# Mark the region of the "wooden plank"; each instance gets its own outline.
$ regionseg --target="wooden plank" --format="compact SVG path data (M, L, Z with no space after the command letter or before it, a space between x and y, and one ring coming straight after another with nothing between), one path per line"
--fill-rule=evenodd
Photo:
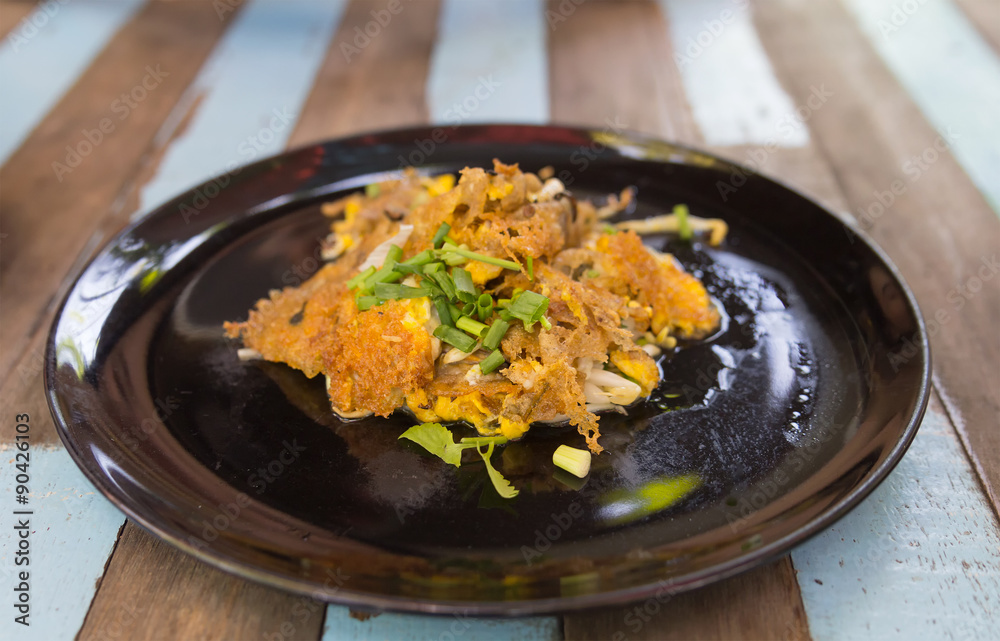
M142 202L151 203L179 192L188 185L224 171L235 163L253 160L239 156L244 145L257 156L279 151L286 143L341 14L342 4L301 1L291 4L276 0L257 0L247 3L172 113L158 137L167 146L121 197L126 211ZM79 638L194 638L319 638L326 606L307 598L298 597L224 574L149 536L130 523L112 558ZM258 73L282 77L280 82L260 83Z
M800 102L810 95L819 81L835 94L808 121L814 139L830 164L860 226L874 236L899 267L922 305L934 353L935 383L982 480L995 512L1000 504L1000 435L996 427L1000 413L1000 343L996 339L995 319L1000 317L1000 290L991 282L997 272L996 260L1000 221L946 148L949 142L935 131L885 67L845 10L833 0L811 3L808 8L792 0L756 6L757 24L781 78ZM835 57L826 53L835 50L846 53Z
M768 639L795 640L810 638L794 570L787 556L770 564L695 591L672 595L667 589L645 601L622 609L577 614L565 617L565 638L575 641L637 641L650 640L705 641L720 639L731 641Z
M373 641L385 639L461 639L465 641L559 641L563 640L558 617L530 617L509 620L476 618L457 615L444 617L440 616L384 614L365 619L360 619L351 614L347 608L330 606L327 613L322 641Z
M179 103L171 122L172 130L161 133L172 140L161 158L155 172L141 188L137 216L196 184L236 167L279 152L284 148L312 85L332 34L342 15L345 1L317 3L313 0L254 0L246 6ZM198 109L189 120L184 117L195 103Z
M672 58L680 72L696 120L709 145L726 146L749 144L772 144L783 147L798 147L808 143L808 130L804 128L782 128L782 118L795 110L792 101L778 81L753 27L748 3L729 0L704 0L697 2L678 0L661 0L675 47Z
M436 32L438 0L403 5L403 13L395 15L367 42L357 36L374 20L371 12L383 10L385 5L377 0L354 0L348 6L319 71L316 81L289 142L290 146L381 128L426 124L428 117L426 98L426 80ZM373 78L381 79L373 84Z
M70 639L81 626L108 558L124 520L120 512L95 489L71 460L64 449L40 445L34 441L34 429L46 414L29 413L32 428L28 461L29 483L28 502L22 506L15 503L15 451L10 443L0 444L0 481L5 509L4 536L0 536L0 565L4 585L11 589L22 581L14 575L26 570L30 597L29 628L16 623L13 618L21 614L10 607L8 615L0 618L0 639ZM29 565L14 566L14 561L21 539L11 528L20 525L27 526ZM22 408L5 405L5 431ZM32 514L11 514L14 509Z
M220 21L212 7L201 3L156 3L148 5L119 33L0 170L3 250L0 254L0 339L0 397L7 400L37 384L42 354L41 347L52 309L61 295L60 286L101 219L120 225L125 219L115 205L124 184L134 177L160 126L229 21ZM86 150L89 143L92 151L84 158L68 157L67 144ZM57 177L52 163L76 162L77 166ZM120 95L133 93L147 98L130 108ZM147 90L141 82L153 87L156 64L165 73L154 89ZM104 136L95 148L83 132ZM101 123L115 128L103 135L99 130ZM182 39L185 47L175 46Z
M992 0L954 0L964 12L975 27L990 44L995 52L1000 56L1000 4Z
M557 123L601 128L615 126L687 144L702 144L702 138L688 104L677 67L672 62L672 42L659 8L654 2L592 3L576 4L550 0L546 10L549 33L550 83L552 120ZM608 48L595 45L595 34L601 34L601 41L614 42L617 55L611 55ZM642 99L636 99L636 89L643 90ZM590 73L579 73L584 68Z
M1000 103L1000 59L961 12L949 2L906 5L907 11L891 0L846 0L844 4L853 16L873 47L939 134L953 137L951 152L990 202L995 212L1000 213L1000 149L996 146L1000 136L1000 122L995 115Z
M653 639L808 638L808 628L790 560L786 557L777 562L692 593L655 600L627 608L564 616L564 625L567 639ZM623 69L649 55L642 34L656 28L664 29L663 19L652 3L629 3L627 11L611 13L605 6L582 4L565 22L560 22L552 37L553 114L570 113L584 122L597 122L616 113L619 102L630 104L629 118L650 127L669 119L672 136L683 141L696 141L700 136L692 120L685 117L684 96L677 90L666 92L665 109L654 100L637 100L637 85L625 85L618 77ZM773 149L757 159L756 165L771 173L777 169L821 192L828 201L837 202L835 184L811 176L821 165L812 149ZM715 148L741 161L746 154L759 155L760 146ZM628 35L616 39L616 47L607 47L593 37L595 30ZM672 53L654 62L662 68L672 65ZM662 82L678 84L677 78L664 69ZM572 47L568 54L557 50L564 46Z
M34 10L36 3L34 0L6 0L0 3L0 39L6 37L15 27L22 28L27 28L30 32L31 28L21 24L21 21Z
M549 120L548 84L546 57L546 27L543 0L507 0L502 3L459 0L443 0L436 45L432 58L427 92L431 119L434 123L509 122L544 123Z
M160 639L202 639L206 640L255 639L316 640L320 635L325 607L318 602L257 584L237 579L160 542L129 521L125 528L117 549L111 559L97 595L77 639L83 641L124 638L133 640Z
M0 85L5 89L0 95L0 113L4 114L4 135L0 137L0 165L4 162L46 115L121 27L128 21L144 0L122 0L118 2L83 3L79 2L61 4L56 2L42 3L26 17L23 26L0 44Z
M795 550L792 555L813 637L819 641L849 638L905 639L922 638L948 639L991 638L1000 622L996 599L1000 592L1000 529L955 433L938 399L934 397L918 433L905 458L871 496L831 528Z

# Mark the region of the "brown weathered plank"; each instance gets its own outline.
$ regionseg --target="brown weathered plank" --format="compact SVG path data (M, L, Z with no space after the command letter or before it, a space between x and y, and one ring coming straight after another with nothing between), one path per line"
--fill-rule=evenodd
M970 21L976 27L998 55L1000 55L1000 4L994 0L956 0L956 4L962 9Z
M625 120L627 127L687 144L701 145L702 138L690 112L677 69L673 63L666 22L654 3L634 2L624 6L586 3L557 23L550 34L551 100L554 121L602 126L606 118ZM789 558L712 586L662 601L654 600L632 607L565 616L566 639L610 639L617 638L640 639L718 639L809 638L808 626ZM770 174L779 173L834 206L840 206L839 194L814 149L780 150L767 154L761 169ZM738 161L759 150L739 147L712 150ZM560 11L561 3L549 2L548 11Z
M318 639L326 607L311 600L264 587L219 572L130 525L116 549L81 634L80 639L105 638L117 620L125 638L145 639L170 638L246 639L255 638ZM436 23L436 4L406 5L405 15L398 15L372 43L348 63L339 44L352 41L355 26L362 26L371 19L370 10L384 7L369 1L352 1L335 36L291 138L291 146L366 129L405 123L426 123L427 115L423 91ZM166 607L148 608L142 616L120 621L125 615L121 603L164 603ZM140 176L126 200L132 199L144 179ZM384 78L382 89L373 88L371 78ZM160 577L161 569L169 569L166 577Z
M161 124L196 73L229 20L220 21L210 3L176 3L154 2L144 7L115 37L0 171L3 250L0 256L0 297L5 303L0 310L0 382L7 384L15 370L14 365L38 336L46 331L52 307L61 295L60 286L100 220L123 224L125 214L116 200L142 163ZM73 157L66 146L91 149L84 157ZM134 92L145 99L129 104L120 96ZM69 173L55 166L55 162L67 166ZM87 132L99 144L88 143ZM100 132L102 124L109 133Z
M838 2L830 0L803 5L787 0L757 5L756 18L765 46L789 90L802 101L820 81L836 94L808 122L818 147L831 165L852 212L895 261L915 293L928 324L934 358L935 382L996 510L1000 504L1000 350L995 321L1000 315L1000 289L995 287L1000 221L951 154L940 150L946 143L925 119ZM834 49L846 55L829 56ZM890 193L895 182L899 194Z
M701 138L685 97L678 70L672 62L672 44L666 25L656 3L645 1L623 3L599 2L578 3L550 0L546 12L549 29L550 82L552 121L559 124L591 126L601 128L611 125L660 137L683 144L700 144Z
M109 564L97 595L77 638L81 641L123 638L138 640L167 639L199 639L210 640L255 639L315 640L319 638L326 606L309 598L295 596L278 590L235 578L156 540L130 521L125 527L117 549Z
M708 641L721 638L729 641L771 639L790 641L810 638L803 604L790 558L784 557L777 561L733 578L698 590L672 595L667 591L628 607L611 611L597 611L565 617L565 639L575 641L640 641L647 640Z
M0 3L0 39L4 38L12 30L19 25L20 21L26 16L35 8L36 4L35 0L6 0Z
M363 48L356 46L356 28L363 28L372 18L371 11L385 10L385 3L377 0L353 0L347 9L318 74L316 82L288 145L292 147L318 140L382 128L426 124L428 117L425 88L431 54L435 38L439 1L434 0L402 5L403 9Z

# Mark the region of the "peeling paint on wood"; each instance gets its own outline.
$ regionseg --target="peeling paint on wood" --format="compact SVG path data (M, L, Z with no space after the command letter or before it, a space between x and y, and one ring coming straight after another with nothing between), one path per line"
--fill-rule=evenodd
M867 499L833 527L792 552L813 639L819 641L853 638L890 639L993 639L1000 621L1000 533L992 512L962 450L956 434L936 401L928 412L911 447L896 469Z

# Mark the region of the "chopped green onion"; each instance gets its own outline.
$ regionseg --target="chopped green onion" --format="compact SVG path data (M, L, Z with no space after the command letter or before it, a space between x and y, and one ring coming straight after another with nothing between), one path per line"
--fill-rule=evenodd
M483 293L478 299L476 304L477 310L476 310L479 317L480 321L486 321L492 314L494 305L492 297L488 294Z
M600 272L597 270L591 269L586 272L586 276L589 278L596 278L600 276Z
M374 306L381 305L384 301L376 296L359 296L356 300L356 304L359 311L365 311Z
M591 460L591 453L587 450L582 450L564 445L560 445L555 451L553 455L553 463L558 467L567 471L580 478L586 477L590 470Z
M512 299L507 298L509 299L498 299L496 302L496 307L501 308L505 308L509 306L512 301Z
M443 243L451 246L458 247L459 245L460 244L448 235L446 235L443 239Z
M385 299L408 299L427 297L429 293L425 288L412 287L404 285L385 283L376 283L374 286L374 292L375 296Z
M409 274L423 274L421 267L407 264L403 263L396 263L393 268L397 272Z
M460 268L454 268L452 271L452 276L455 286L457 298L463 302L468 303L473 303L478 299L479 293L472 280L471 274L467 270Z
M439 248L444 242L445 238L452 227L446 222L442 222L435 234L432 241L432 246L435 248Z
M467 353L472 352L478 344L476 340L465 333L453 327L446 325L440 325L433 331L433 335L442 341L451 345Z
M515 298L507 311L515 318L522 320L527 331L531 331L531 328L534 322L539 321L547 310L550 300L546 297L531 291L524 291Z
M376 198L380 193L381 189L379 183L372 183L365 186L365 195L370 198Z
M373 266L370 267L351 278L347 283L349 290L352 290L362 283L370 276L376 272L376 268Z
M485 263L499 266L516 271L520 271L520 266L518 263L511 261L484 255L459 247L448 246L442 250L437 251L445 251L449 253L456 254L463 257Z
M467 262L467 258L456 253L448 251L439 255L440 259L449 266L454 266L463 264Z
M540 323L545 330L551 330L552 326L549 320L544 316L542 316L539 320Z
M447 301L441 297L436 297L432 299L441 323L450 326L454 325L454 320L452 317Z
M402 273L395 271L395 263L383 267L365 279L364 289L368 290L372 290L376 283L394 283L402 278Z
M434 260L434 253L430 250L426 250L419 253L403 262L403 264L413 266L421 266L430 263Z
M505 335L509 328L510 324L502 319L497 319L490 327L483 340L483 345L486 349L495 350L499 346L500 342Z
M455 324L457 328L479 337L489 328L486 325L466 316L462 316L457 320Z
M526 259L527 268L527 272L529 280L534 280L533 271L533 257L529 256Z
M455 284L450 275L443 271L437 271L439 272L434 272L429 275L430 279L434 281L442 290L447 298L451 300L456 298L456 291Z
M693 234L688 218L689 212L688 207L684 204L676 204L673 209L673 214L677 217L679 236L681 240L690 241Z
M448 305L449 310L453 323L458 321L457 320L462 314L462 310L458 307L449 301Z
M428 275L434 273L444 270L444 264L440 262L432 262L423 266L423 273Z
M503 320L507 322L514 320L514 317L508 309L502 309L499 313L499 317Z
M386 257L383 263L383 267L387 265L397 263L402 258L403 252L402 248L394 244L392 244L389 249Z
M506 362L503 354L499 349L495 349L492 353L479 363L482 374L489 374Z
M462 310L462 314L467 316L471 316L475 311L475 303L468 303L463 306Z

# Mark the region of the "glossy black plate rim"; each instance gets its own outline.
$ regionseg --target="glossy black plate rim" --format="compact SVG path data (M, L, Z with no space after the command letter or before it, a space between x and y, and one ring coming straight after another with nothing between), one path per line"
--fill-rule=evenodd
M94 259L71 276L72 282L55 315L46 345L45 395L59 435L74 462L102 494L143 529L200 560L229 573L292 592L334 603L369 610L486 616L520 616L563 613L598 607L616 606L697 588L735 575L771 561L835 523L871 493L897 465L914 438L928 404L931 378L931 359L926 326L914 294L888 255L847 215L828 208L778 179L760 176L760 172L692 147L664 141L640 133L620 134L621 139L639 146L666 145L673 149L711 159L718 166L762 179L806 202L840 223L879 260L879 265L887 271L897 285L916 324L914 335L922 366L912 411L900 435L883 460L869 471L851 491L812 520L787 535L738 557L687 575L665 586L654 584L584 595L517 601L457 601L388 596L342 589L334 592L318 591L307 582L231 560L222 550L192 546L185 541L184 534L162 526L142 512L133 508L107 477L95 473L87 463L93 461L91 455L74 439L73 428L60 409L56 379L56 330L73 290ZM313 148L345 143L373 143L384 137L412 136L414 141L429 137L435 127L387 129L304 145L244 166L249 170ZM522 135L564 132L596 139L603 132L582 127L496 123L452 128L452 139L460 136L454 132L515 129ZM310 200L333 191L326 186L261 203L250 216L303 200ZM166 208L165 204L132 222L104 244L103 249ZM228 175L220 174L176 197L174 203ZM341 180L337 189L348 187Z

